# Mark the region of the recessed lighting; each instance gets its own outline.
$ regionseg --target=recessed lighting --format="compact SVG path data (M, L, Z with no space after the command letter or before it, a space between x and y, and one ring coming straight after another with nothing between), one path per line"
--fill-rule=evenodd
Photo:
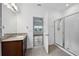
M68 7L70 5L68 4L64 5Z
M43 6L41 4L37 4L37 6Z

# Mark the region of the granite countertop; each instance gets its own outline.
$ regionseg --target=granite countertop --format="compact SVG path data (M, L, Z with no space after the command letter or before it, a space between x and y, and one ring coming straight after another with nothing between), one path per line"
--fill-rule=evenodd
M25 35L20 35L18 36L12 37L5 39L2 40L2 42L7 41L13 41L22 40L27 36Z

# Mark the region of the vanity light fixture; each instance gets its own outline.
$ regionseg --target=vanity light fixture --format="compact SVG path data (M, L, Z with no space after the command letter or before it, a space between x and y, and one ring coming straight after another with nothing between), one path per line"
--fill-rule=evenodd
M11 3L11 4L15 11L18 11L18 9L16 5L14 4L16 3Z
M7 9L8 7L11 11L16 12L18 11L18 7L14 4L16 3L5 3L3 4L7 6Z

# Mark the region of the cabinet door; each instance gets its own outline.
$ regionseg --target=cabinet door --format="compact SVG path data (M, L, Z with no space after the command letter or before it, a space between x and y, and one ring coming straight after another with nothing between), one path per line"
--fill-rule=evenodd
M23 54L23 41L12 41L10 42L2 42L2 55L5 56L22 56Z

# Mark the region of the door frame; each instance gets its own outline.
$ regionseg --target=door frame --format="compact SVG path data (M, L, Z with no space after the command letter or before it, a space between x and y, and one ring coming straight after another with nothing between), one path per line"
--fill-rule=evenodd
M39 17L33 16L33 48L35 46L34 43L35 45L34 36L34 18L42 18L43 23L42 27L43 26L42 38L42 45L44 45L44 21L43 17Z

